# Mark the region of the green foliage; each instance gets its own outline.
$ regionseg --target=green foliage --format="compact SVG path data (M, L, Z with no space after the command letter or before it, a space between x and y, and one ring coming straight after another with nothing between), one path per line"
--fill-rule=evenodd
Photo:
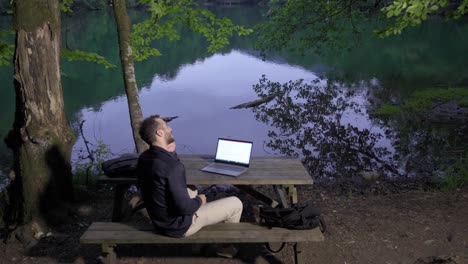
M302 53L307 50L313 50L320 53L322 49L328 49L333 47L338 49L349 47L351 41L343 41L349 36L359 32L359 28L355 25L354 20L358 16L362 18L359 12L352 8L357 4L353 1L329 0L304 0L302 1L290 0L279 2L275 1L266 15L267 21L256 27L255 31L259 33L256 48L262 52L271 51L278 51L286 48L290 51Z
M464 88L450 88L446 89L430 89L414 92L411 97L401 105L397 106L393 105L384 105L376 110L376 114L385 115L390 115L404 113L415 113L422 112L430 110L435 102L447 102L453 100L460 105L467 104L468 98L468 89Z
M468 186L468 154L461 158L453 165L448 167L444 172L445 176L440 178L439 182L439 186L441 190L446 191L452 191L465 186Z
M92 150L86 155L79 155L79 159L74 165L74 172L73 183L80 185L93 186L96 184L97 178L101 173L101 167L103 162L111 157L112 153L109 147L101 140L99 140L96 149ZM83 149L78 152L83 153ZM88 162L84 162L85 160L89 160Z
M12 6L13 0L0 0L0 14L12 14Z
M454 13L453 12L453 17L456 19L461 18L464 14L468 13L468 1L466 0L464 0L458 7Z
M62 12L69 13L73 12L71 8L72 4L73 4L74 0L61 0L60 3L60 8Z
M399 34L408 27L417 25L428 18L428 16L446 11L448 12L448 0L395 0L389 5L380 10L385 14L387 18L392 20L392 23L384 29L375 31L376 34L380 37L386 37L392 35ZM468 0L463 0L454 12L450 13L447 17L456 19L461 17L468 12Z
M154 1L150 0L140 0L141 3L147 5L151 15L150 18L133 26L132 41L132 46L134 49L134 56L136 61L141 61L146 59L151 56L161 56L160 51L155 48L151 47L151 43L157 39L167 38L172 41L181 39L179 33L175 27L180 24L187 25L194 31L203 35L209 44L208 51L213 52L222 48L229 43L229 37L236 33L240 36L250 34L252 30L233 24L231 20L227 18L216 18L214 14L207 10L199 8L198 4L190 0L181 0L177 1L171 0Z
M6 43L0 41L0 66L3 66L10 65L12 58L13 57L14 45Z
M73 50L63 49L62 48L61 53L62 58L66 59L69 61L86 61L93 62L97 64L102 65L107 69L108 68L112 68L116 67L115 65L111 63L102 56L98 54L89 52L86 52L78 50Z
M93 62L97 64L102 65L106 68L115 68L116 66L108 61L107 59L100 55L95 53L76 50L61 49L61 57L69 61L84 61ZM11 64L12 59L14 52L14 45L7 42L2 41L1 38L7 37L9 35L13 35L15 31L0 31L0 66L6 66Z
M6 66L11 64L12 59L14 52L14 45L9 43L9 42L2 40L8 38L8 36L14 35L14 31L10 30L8 31L0 30L0 66Z
M468 98L463 98L465 99L458 99L457 101L460 106L464 107L468 107Z

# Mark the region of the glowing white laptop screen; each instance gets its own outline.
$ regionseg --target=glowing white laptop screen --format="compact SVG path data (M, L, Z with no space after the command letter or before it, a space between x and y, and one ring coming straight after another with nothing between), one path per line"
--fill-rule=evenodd
M252 142L243 141L226 139L219 138L218 142L215 160L221 162L233 163L241 165L249 165L252 148Z

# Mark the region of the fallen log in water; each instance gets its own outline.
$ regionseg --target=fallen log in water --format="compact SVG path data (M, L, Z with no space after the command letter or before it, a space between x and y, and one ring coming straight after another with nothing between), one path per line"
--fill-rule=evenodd
M178 118L178 116L175 116L171 117L162 117L161 119L165 121L167 123L177 118Z
M230 108L231 109L235 109L248 108L255 107L264 103L268 103L269 102L275 98L275 95L272 95L262 98L249 102L238 105Z

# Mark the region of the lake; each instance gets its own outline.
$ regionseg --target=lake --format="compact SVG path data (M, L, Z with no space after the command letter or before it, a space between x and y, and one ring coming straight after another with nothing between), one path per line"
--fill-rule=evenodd
M374 152L378 157L392 164L403 174L409 168L401 163L410 156L394 143L401 142L401 132L406 130L397 124L377 118L371 114L374 107L381 103L400 103L415 91L446 86L466 87L468 83L468 22L463 20L447 23L437 20L432 20L401 35L382 40L375 38L370 34L372 27L347 49L337 50L330 49L320 54L292 54L285 51L271 54L264 59L253 49L254 41L253 36L232 38L230 46L214 54L206 52L206 44L202 37L181 27L181 40L177 42L160 41L156 45L163 55L137 64L136 69L141 105L144 115L179 116L170 123L177 142L177 149L179 154L213 154L216 147L216 138L223 137L254 141L253 155L274 155L286 153L303 157L309 153L303 150L285 149L285 142L270 143L276 139L284 140L288 137L296 140L293 147L301 146L313 155L319 153L319 149L309 145L314 142L322 148L329 147L336 153L326 156L331 160L355 154L344 149L355 139L363 139L370 148L386 149L386 153ZM85 145L77 125L84 120L83 135L94 149L101 142L107 145L115 155L134 151L127 105L120 68L108 69L91 63L62 61L62 78L67 116L78 137L73 154L73 161L78 162ZM258 99L259 93L253 89L263 75L273 82L285 83L291 80L303 79L310 83L320 77L319 87L324 87L332 80L338 82L331 98L338 98L340 93L353 89L352 95L342 95L346 102L354 102L354 106L342 105L344 109L337 122L331 114L319 122L316 116L299 125L291 123L282 128L274 124L275 112L267 116L259 110L229 108L239 104ZM109 11L78 12L63 18L63 47L99 53L115 64L119 65L116 31L113 17ZM1 88L0 135L3 139L13 123L14 115L14 96L11 67L0 67ZM236 22L250 27L261 20L262 10L255 7L214 8L218 15L231 17ZM1 165L4 177L11 160L11 154L2 141L0 149ZM359 161L373 163L361 166L355 170L373 170L373 166L382 166L368 155ZM321 165L321 172L338 173L329 164ZM312 138L304 131L321 122L321 126L317 127ZM137 21L142 16L140 11L132 10L129 15ZM351 136L340 145L332 140L343 138L340 133ZM318 110L309 104L301 108L306 113ZM3 27L8 24L9 17L2 17L0 22ZM307 100L303 98L292 98L296 104ZM327 133L331 129L342 129L334 135ZM282 105L280 101L271 103L267 107ZM314 165L318 160L310 160L305 164ZM294 97L298 92L292 88L290 96ZM308 91L321 90L315 86ZM364 129L370 131L365 135L361 134ZM317 139L318 135L323 133L323 138Z

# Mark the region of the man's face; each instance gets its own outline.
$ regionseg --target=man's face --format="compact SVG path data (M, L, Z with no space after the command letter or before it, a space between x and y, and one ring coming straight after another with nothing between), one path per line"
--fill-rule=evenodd
M168 126L166 122L162 119L158 119L158 122L162 125L162 129L159 129L163 131L163 138L166 142L166 144L169 144L175 142L175 140L172 133L172 128Z

